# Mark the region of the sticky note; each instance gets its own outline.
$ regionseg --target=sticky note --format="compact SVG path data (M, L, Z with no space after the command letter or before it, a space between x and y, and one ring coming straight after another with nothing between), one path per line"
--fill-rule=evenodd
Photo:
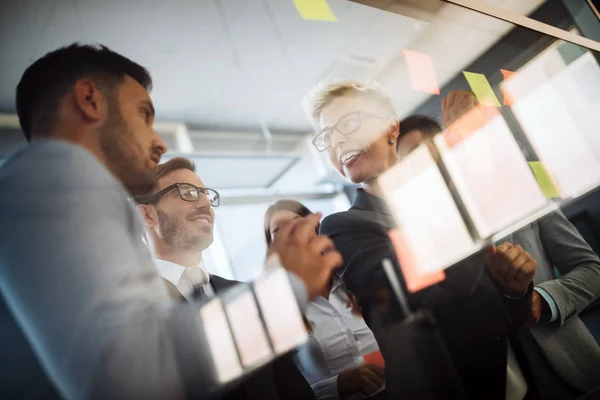
M501 90L504 100L503 104L509 106L510 106L514 104L514 100L509 91L503 86L502 85ZM514 72L502 69L500 69L504 79L504 81L508 81L514 73Z
M502 107L496 96L485 75L471 72L463 71L463 73L470 86L472 90L476 96L480 104L485 106Z
M338 20L333 13L329 5L326 0L294 0L295 5L302 18L306 20L334 22Z
M385 368L385 363L381 352L380 351L377 351L370 353L363 356L365 363L375 365L381 368Z
M246 367L251 367L259 365L269 360L272 356L272 351L252 292L246 291L227 303L225 307L233 334L242 363Z
M258 279L254 283L254 287L259 306L263 316L267 330L276 353L279 354L285 353L305 342L309 338L303 322L302 317L286 272L280 267L274 267L267 271Z
M222 302L219 298L215 298L200 309L200 316L209 347L218 381L224 383L234 380L243 374L243 370L241 366L236 348L226 317Z
M390 239L400 262L401 269L409 292L414 293L445 280L445 274L443 270L430 272L421 272L415 256L412 251L406 251L406 244L410 241L404 233L397 229L393 229L388 232Z
M411 82L411 86L413 90L432 94L439 95L440 91L433 62L428 54L406 49L402 49L405 56L409 72Z
M544 166L542 162L538 161L529 162L529 165L534 174L537 181L544 194L547 198L560 198L560 195L556 186L552 178Z

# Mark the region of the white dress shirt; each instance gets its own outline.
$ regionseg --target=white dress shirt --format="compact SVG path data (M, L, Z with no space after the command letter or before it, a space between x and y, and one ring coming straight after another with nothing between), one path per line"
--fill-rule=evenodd
M205 293L210 297L214 297L214 291L210 283L210 275L206 270L205 263L201 262L195 267L185 267L172 262L156 258L153 258L160 276L167 280L177 287L177 288L188 301L193 301L192 295L194 287L198 285L202 285Z
M295 360L299 368L313 389L318 399L338 399L337 380L339 374L347 370L358 368L365 363L363 356L379 350L375 337L364 321L362 317L353 314L347 294L339 279L335 278L328 300L320 296L308 304L305 315L313 329L313 334L307 343L298 350ZM355 399L365 398L363 395L349 397Z

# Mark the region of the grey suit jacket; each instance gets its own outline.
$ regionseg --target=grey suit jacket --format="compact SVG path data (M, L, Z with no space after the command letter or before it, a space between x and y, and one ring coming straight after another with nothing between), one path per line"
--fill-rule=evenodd
M16 154L0 168L0 322L0 337L14 339L0 342L0 398L39 398L52 391L50 381L64 398L134 399L177 398L193 395L197 398L210 397L210 389L216 386L213 378L212 361L202 327L198 320L198 304L176 304L170 298L142 239L143 225L135 208L129 203L125 189L94 156L83 148L61 140L37 140ZM306 301L306 293L299 295L303 287L295 292L297 299ZM298 289L298 281L290 279L293 288Z
M552 323L541 324L530 331L551 367L569 384L582 391L588 391L600 385L600 347L592 335L578 316L588 305L600 296L600 259L583 239L576 229L561 212L555 212L513 234L504 240L520 245L537 260L537 270L534 280L535 286L543 289L551 295L557 305L559 313L558 320ZM563 276L559 279L555 279L554 266L558 269Z

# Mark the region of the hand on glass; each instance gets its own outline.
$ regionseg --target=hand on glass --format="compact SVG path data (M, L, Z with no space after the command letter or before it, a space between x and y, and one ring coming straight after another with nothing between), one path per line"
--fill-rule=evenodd
M285 225L277 234L269 250L269 254L277 253L281 263L284 268L296 274L306 285L310 300L321 293L330 279L331 271L342 264L342 256L335 248L333 243L327 236L319 236L316 232L321 216L320 212L307 217L296 219Z
M496 247L492 246L488 254L486 261L487 266L494 279L502 285L507 295L513 297L518 297L524 294L527 290L529 285L532 281L536 271L537 263L529 253L520 246L505 242Z

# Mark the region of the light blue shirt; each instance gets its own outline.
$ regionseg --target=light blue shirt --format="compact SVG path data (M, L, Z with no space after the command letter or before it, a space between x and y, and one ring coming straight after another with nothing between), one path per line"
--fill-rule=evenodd
M363 356L379 350L377 343L373 334L366 324L362 317L354 314L347 295L339 279L335 278L328 300L319 296L312 302L308 303L305 314L313 330L313 334L307 343L298 350L295 360L299 368L312 387L318 399L338 399L337 380L339 374L347 370L358 368L365 363ZM350 397L354 399L364 398L366 396L359 395Z

